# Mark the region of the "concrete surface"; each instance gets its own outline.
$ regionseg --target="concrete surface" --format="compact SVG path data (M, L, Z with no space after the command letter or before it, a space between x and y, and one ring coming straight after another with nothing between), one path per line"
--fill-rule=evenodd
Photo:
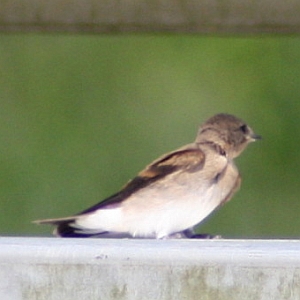
M300 241L292 240L158 240L108 239L70 239L48 238L24 238L2 237L0 241L0 300L30 300L56 299L62 300L111 299L166 299L170 300L183 299L191 300L196 299L249 300L270 299L300 299Z

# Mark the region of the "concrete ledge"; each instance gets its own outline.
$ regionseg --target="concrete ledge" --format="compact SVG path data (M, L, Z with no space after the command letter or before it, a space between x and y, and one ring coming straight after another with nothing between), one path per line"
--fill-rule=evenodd
M81 299L148 299L167 299L171 300L182 299L229 299L233 300L250 299L300 299L300 241L288 240L130 240L31 238L4 238L0 239L0 300L36 299L40 300L47 299L71 300Z

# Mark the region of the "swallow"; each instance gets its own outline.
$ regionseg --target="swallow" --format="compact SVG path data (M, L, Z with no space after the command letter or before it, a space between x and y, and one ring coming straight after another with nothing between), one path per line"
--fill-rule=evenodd
M194 228L216 209L230 200L241 184L241 178L238 170L233 160L241 154L248 144L261 138L242 120L233 115L221 113L210 118L200 126L195 141L176 150L166 154L151 163L134 178L125 185L120 191L101 202L73 216L62 218L39 220L34 222L40 224L51 224L55 226L54 235L62 237L75 237L150 238L160 239L175 238L185 238L193 236Z

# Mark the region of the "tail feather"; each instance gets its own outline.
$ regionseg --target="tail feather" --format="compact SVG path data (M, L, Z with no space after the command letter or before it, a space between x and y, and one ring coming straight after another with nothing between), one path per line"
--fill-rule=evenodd
M82 228L78 227L77 228L73 221L73 223L69 221L68 222L60 223L56 228L53 233L57 236L68 238L132 238L131 234L125 233L113 232L103 231L89 230Z
M74 216L70 217L58 218L53 219L49 219L37 220L33 221L33 223L38 224L42 224L59 225L63 223L76 221L74 220L77 218Z
M54 219L50 219L38 220L32 222L38 224L47 224L56 226L53 232L53 234L60 237L71 238L88 238L92 237L103 238L119 238L130 237L130 235L124 233L110 232L105 231L101 232L101 231L90 230L76 226L76 216L71 217Z
M78 228L74 226L74 220L70 220L72 221L67 221L59 223L53 233L57 236L71 238L86 238L91 237L97 235L94 233L90 234L82 231Z
M60 218L55 219L51 219L37 220L32 223L41 224L47 224L56 226L56 227L53 232L54 235L62 237L73 237L82 238L91 237L96 235L100 233L89 233L81 231L80 228L76 227L75 223L76 219L76 215L72 217Z

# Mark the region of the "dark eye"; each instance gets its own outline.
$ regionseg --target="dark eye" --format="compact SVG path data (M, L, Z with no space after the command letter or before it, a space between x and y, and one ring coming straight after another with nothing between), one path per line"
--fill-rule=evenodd
M240 129L244 134L247 134L249 131L247 125L246 126L245 124L241 126Z

